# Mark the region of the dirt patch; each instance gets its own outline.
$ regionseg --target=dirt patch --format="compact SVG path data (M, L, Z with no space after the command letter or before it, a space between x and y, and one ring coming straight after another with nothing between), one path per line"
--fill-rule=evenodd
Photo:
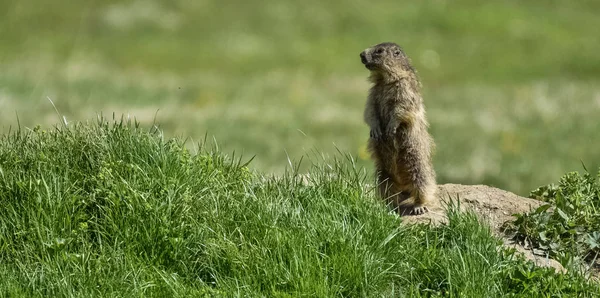
M543 202L528 198L522 197L507 191L483 185L473 185L446 184L438 186L437 195L439 200L429 205L429 212L419 216L404 216L404 222L411 223L426 222L439 223L443 223L447 222L445 208L445 204L451 200L459 202L461 210L472 210L488 222L494 231L499 231L500 228L506 221L515 219L513 214L524 213L541 206ZM408 201L404 203L408 206L411 202Z
M470 210L479 215L481 219L489 224L495 234L503 239L505 246L514 248L528 259L534 262L536 265L555 268L559 272L565 272L565 268L561 264L554 260L549 258L543 251L529 248L523 246L510 240L500 229L505 222L515 220L513 214L520 214L528 212L540 206L543 202L528 198L522 197L507 191L483 185L471 185L445 184L438 186L438 191L437 196L439 200L431 204L429 208L430 212L417 216L403 216L403 222L408 223L430 223L435 225L447 223L448 220L446 216L445 205L452 200L459 203L460 209L463 211ZM406 201L404 206L410 206L411 201Z

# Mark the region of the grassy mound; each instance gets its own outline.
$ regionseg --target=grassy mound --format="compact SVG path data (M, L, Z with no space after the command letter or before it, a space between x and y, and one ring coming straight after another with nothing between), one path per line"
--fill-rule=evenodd
M266 177L250 171L241 159L229 158L213 148L200 147L198 154L190 154L179 139L163 140L159 131L142 129L136 123L99 121L93 124L77 124L48 131L38 129L13 132L0 138L0 295L11 297L119 296L130 297L248 296L289 297L307 296L382 297L423 296L490 297L550 295L592 296L600 288L574 273L559 275L548 269L537 268L501 248L499 241L472 215L449 211L450 222L448 226L404 225L363 187L367 176L350 161L322 161L314 165L308 184L292 173L277 177Z

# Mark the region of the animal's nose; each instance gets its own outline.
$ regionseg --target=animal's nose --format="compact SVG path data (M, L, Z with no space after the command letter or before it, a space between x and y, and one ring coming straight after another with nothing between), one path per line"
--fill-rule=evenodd
M366 57L365 52L361 52L360 55L361 61L363 64L367 63L367 61Z

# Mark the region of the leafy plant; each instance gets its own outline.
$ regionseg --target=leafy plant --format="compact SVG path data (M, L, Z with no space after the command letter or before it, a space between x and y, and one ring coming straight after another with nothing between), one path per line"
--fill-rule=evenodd
M564 264L568 263L574 260L594 260L600 252L600 172L596 175L590 174L584 166L584 173L574 172L568 173L561 178L558 185L552 184L541 187L531 192L530 197L548 203L527 214L518 215L516 220L510 229L515 232L515 237L521 241L528 241L535 247L546 251Z

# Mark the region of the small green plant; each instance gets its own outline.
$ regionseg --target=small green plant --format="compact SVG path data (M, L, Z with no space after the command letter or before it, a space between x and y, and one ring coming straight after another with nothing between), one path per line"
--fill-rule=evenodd
M515 233L516 238L521 241L528 241L535 247L546 251L565 265L575 260L585 260L594 261L600 252L600 172L596 175L590 174L584 166L584 173L572 172L568 173L561 178L558 185L552 184L541 187L531 192L530 197L543 201L548 203L527 214L518 215L511 228Z

